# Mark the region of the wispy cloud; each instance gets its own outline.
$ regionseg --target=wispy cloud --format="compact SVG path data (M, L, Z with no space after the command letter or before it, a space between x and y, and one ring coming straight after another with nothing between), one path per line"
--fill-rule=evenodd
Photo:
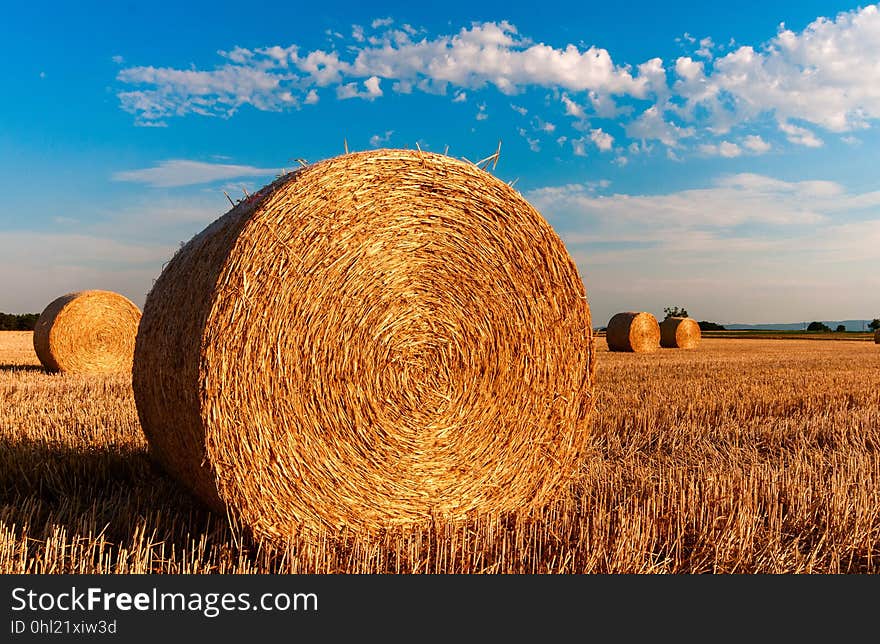
M120 241L114 238L79 234L67 234L9 231L1 231L0 240L0 311L39 312L49 302L62 293L90 288L108 289L125 294L141 307L152 280L161 270L162 264L172 256L174 248L167 244L152 244Z
M755 154L763 154L769 151L773 147L759 135L749 135L743 138L742 145Z
M601 128L590 130L590 138L599 150L604 152L611 151L613 145L614 137L603 131Z
M781 143L809 147L823 146L823 131L847 133L871 127L880 117L880 5L869 5L828 18L818 18L797 33L781 25L776 36L765 42L739 46L719 45L711 38L682 37L679 42L692 53L667 62L656 56L641 62L616 60L605 47L536 42L508 21L480 22L448 33L434 34L385 18L374 19L369 26L354 25L350 36L332 41L327 49L304 50L295 44L224 50L214 68L196 69L144 65L123 67L117 74L121 107L134 115L137 125L164 125L174 118L191 114L230 117L245 105L264 111L296 110L317 102L323 88L339 99L378 100L390 93L425 92L458 102L491 89L507 97L536 88L550 89L559 114L571 117L569 139L597 130L638 141L657 142L678 159L690 151L730 158L745 154L760 154L779 144L765 139L768 124L775 123ZM607 144L593 141L604 151ZM488 112L480 109L478 120Z
M393 130L389 130L384 132L384 134L376 134L370 137L370 145L374 147L378 147L387 142L393 134L394 132Z
M558 216L560 225L565 229L592 229L600 226L610 240L623 234L629 239L640 233L642 241L675 237L685 230L710 230L728 231L747 224L759 225L765 235L765 226L777 226L781 230L791 226L817 226L829 221L832 214L880 206L880 191L850 194L838 183L829 181L809 181L789 182L758 174L742 173L718 177L712 186L656 195L636 195L620 194L598 197L588 185L572 184L534 189L525 195L550 216Z
M743 45L710 63L682 57L676 61L675 72L679 78L674 85L675 93L685 101L681 113L723 132L735 124L749 121L765 114L773 114L783 132L795 143L814 147L822 144L810 131L790 123L793 118L837 133L867 128L870 120L880 118L880 68L876 64L880 54L880 5L869 6L841 13L833 19L819 17L799 33L781 26L776 37L758 46ZM708 114L704 119L697 117L695 111L698 106Z
M243 177L266 177L280 173L280 169L274 168L262 168L245 165L219 164L177 159L163 161L150 168L120 171L113 174L113 180L118 181L141 183L153 187L177 187L201 184Z
M396 92L410 92L413 88L432 93L446 93L449 86L459 89L479 89L489 85L508 95L532 86L646 97L650 89L651 79L634 75L628 67L614 64L608 51L594 46L583 50L571 44L561 47L533 43L519 34L515 26L505 21L480 23L451 34L415 39L419 31L407 25L395 30L387 18L372 22L372 28L383 30L370 36L361 28L354 30L353 43L344 52L317 50L302 53L297 45L245 49L239 47L220 53L225 62L210 70L180 69L137 65L120 70L117 78L121 83L138 88L118 92L123 109L135 114L140 124L190 114L230 116L245 103L261 110L274 111L301 107L305 93L316 87L336 86L338 98L375 98L382 95L378 85L381 79L393 80ZM366 92L358 91L359 82L365 86Z
M743 152L741 147L735 143L724 140L717 144L700 144L698 147L699 151L708 156L719 156L727 158L732 158L740 156Z
M739 321L783 321L820 318L832 309L867 316L865 293L877 292L880 280L873 269L880 244L880 191L853 193L833 181L785 181L764 175L743 173L718 177L710 186L656 195L599 194L594 184L584 183L536 188L525 195L555 226L584 274L590 300L599 320L607 319L613 312L630 308L658 311L675 302L702 308L690 312L703 318L732 321L731 302L737 302Z
M360 98L367 100L373 100L382 96L383 92L380 86L380 80L377 76L373 76L362 82L363 90L359 90L358 83L352 82L337 87L337 98L342 99Z

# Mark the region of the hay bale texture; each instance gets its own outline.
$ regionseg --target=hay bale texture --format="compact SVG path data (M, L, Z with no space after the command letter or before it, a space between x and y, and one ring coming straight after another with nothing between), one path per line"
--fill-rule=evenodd
M589 310L583 283L561 241L535 209L506 184L471 164L441 155L403 150L379 150L339 156L285 175L235 207L186 244L164 270L148 297L136 345L133 380L138 412L153 455L200 498L261 538L284 538L303 529L346 528L358 531L417 523L435 516L453 520L474 512L527 510L546 501L576 470L585 442L592 403L593 345Z
M697 347L701 338L701 331L698 322L690 318L671 317L663 320L659 325L661 334L660 339L660 346L666 348L671 348L692 349Z
M660 331L656 318L648 312L622 312L613 316L606 327L606 340L610 351L635 352L641 353L652 352L659 349Z
M33 336L34 349L41 363L48 371L75 373L104 373L125 372L131 370L136 336L141 313L137 306L125 297L117 293L104 290L89 290L66 294L51 302L44 310L35 324Z

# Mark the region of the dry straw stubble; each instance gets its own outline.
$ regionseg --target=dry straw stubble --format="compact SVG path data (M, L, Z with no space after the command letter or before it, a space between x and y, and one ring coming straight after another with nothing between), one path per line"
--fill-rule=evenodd
M610 351L637 352L641 353L652 352L659 349L660 331L656 318L648 312L622 312L613 316L606 327L606 340Z
M74 373L106 373L125 372L131 370L136 335L141 314L137 306L125 297L115 292L103 290L88 290L66 294L51 302L44 310L36 322L33 337L34 349L40 361L47 370Z
M660 341L661 347L670 348L692 349L697 347L701 338L701 331L698 322L690 318L670 317L662 321L659 325L661 334Z
M539 213L508 185L470 163L435 154L403 150L381 150L335 157L288 174L238 205L190 241L168 264L148 297L136 345L133 382L139 417L155 458L202 499L261 537L283 539L301 530L345 527L358 531L423 522L434 516L457 520L471 513L525 510L542 505L576 471L586 441L592 404L593 344L589 309L582 281L563 244Z

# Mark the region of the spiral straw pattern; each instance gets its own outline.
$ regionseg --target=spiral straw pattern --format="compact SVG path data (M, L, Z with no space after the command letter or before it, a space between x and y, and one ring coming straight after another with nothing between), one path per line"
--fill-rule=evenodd
M660 324L661 337L660 343L663 348L671 348L692 349L697 347L701 339L701 331L699 325L696 320L689 318L672 317L664 319Z
M338 156L286 175L238 205L190 241L168 264L148 297L135 351L133 382L139 415L154 456L197 495L261 537L283 539L302 529L345 528L362 531L473 513L528 509L544 502L576 472L588 431L594 363L590 314L583 283L562 242L535 209L508 185L470 163L435 154L404 150L382 150Z
M103 290L87 290L64 295L51 302L44 310L35 324L33 339L35 352L45 368L50 371L76 373L108 373L131 371L136 334L141 313L137 306L120 294Z
M610 351L616 351L646 353L658 350L660 345L660 329L656 318L648 312L622 312L613 316L606 327L606 341Z

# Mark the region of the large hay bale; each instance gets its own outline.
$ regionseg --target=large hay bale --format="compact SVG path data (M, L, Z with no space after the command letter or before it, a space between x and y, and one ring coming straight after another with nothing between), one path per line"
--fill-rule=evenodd
M698 322L690 318L671 317L663 320L659 325L661 334L660 339L660 346L666 348L672 348L691 349L697 347L701 338L701 331Z
M613 316L606 327L606 340L610 351L639 352L652 352L659 349L660 331L656 318L648 312L622 312Z
M131 369L136 336L141 313L137 306L125 297L117 293L103 290L88 290L64 295L51 302L44 310L35 324L33 336L34 349L40 361L47 370L74 373L104 373L123 372Z
M148 296L136 344L133 381L139 417L156 460L208 504L261 537L284 538L300 530L345 527L358 531L426 521L431 517L458 519L469 513L527 510L545 502L577 469L587 435L594 364L590 315L583 283L561 241L537 211L509 186L469 163L440 155L402 150L378 150L332 158L284 176L241 203L190 241L168 264Z
M880 329L878 329L874 331L874 340L875 344L880 344Z

